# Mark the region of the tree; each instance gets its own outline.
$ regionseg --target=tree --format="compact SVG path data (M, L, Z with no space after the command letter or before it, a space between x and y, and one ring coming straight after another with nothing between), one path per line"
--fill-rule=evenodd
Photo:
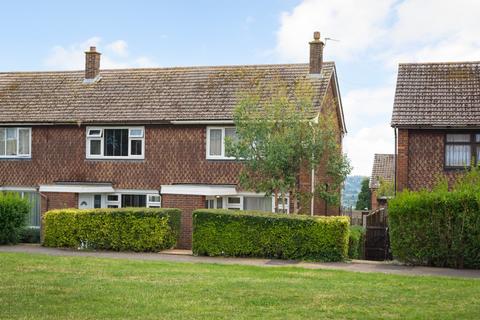
M377 197L381 197L390 198L394 196L394 185L393 181L389 181L382 178L380 178L379 181L379 187L377 191Z
M366 179L363 179L360 193L358 194L358 198L356 204L356 210L363 210L367 209L370 210L371 208L371 191L369 187L369 178L364 178Z
M243 162L244 165L240 175L240 185L246 189L264 192L268 195L274 195L276 212L278 212L278 204L279 198L285 206L285 198L288 193L294 207L294 213L298 213L302 207L302 203L307 203L314 196L318 196L330 204L339 203L340 187L350 170L348 159L342 154L339 142L340 133L334 128L335 114L329 110L321 113L314 110L312 85L306 81L297 81L293 90L279 79L267 85L260 83L242 94L234 112L234 120L237 132L236 139L226 138L226 149L228 154ZM321 163L324 167L329 184L317 186L313 193L309 190L302 190L299 181L301 170L317 169Z

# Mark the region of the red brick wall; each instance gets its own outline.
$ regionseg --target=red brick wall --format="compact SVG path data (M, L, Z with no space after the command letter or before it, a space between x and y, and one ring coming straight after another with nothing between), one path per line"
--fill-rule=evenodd
M418 190L424 188L431 189L437 182L440 177L446 176L451 184L463 173L460 171L444 171L445 154L444 139L445 132L438 130L410 130L409 135L408 153L409 157L408 170L408 188L412 190Z
M397 149L396 164L397 168L396 175L396 185L397 191L402 191L403 189L408 187L408 175L409 145L409 134L408 130L403 129L399 129L397 137Z
M178 248L187 249L191 249L192 243L192 214L193 210L205 207L205 196L178 195L163 195L162 200L162 207L177 208L182 209L181 232L180 239L177 245Z
M430 189L435 185L439 178L445 176L451 184L463 173L460 171L448 171L444 170L444 147L444 138L445 132L441 130L409 130L401 129L398 134L397 181L397 191L407 188L411 190L418 190L424 188Z
M85 147L85 127L71 126L38 126L32 128L32 160L0 160L0 185L29 186L36 186L40 184L50 184L56 181L76 181L111 182L115 188L130 189L159 189L160 185L173 183L228 184L236 184L238 180L238 173L240 169L240 164L233 161L206 160L206 130L204 126L147 125L145 131L146 138L145 155L145 160L86 160Z
M371 209L374 210L378 209L379 207L377 196L377 190L375 189L370 189L371 191Z

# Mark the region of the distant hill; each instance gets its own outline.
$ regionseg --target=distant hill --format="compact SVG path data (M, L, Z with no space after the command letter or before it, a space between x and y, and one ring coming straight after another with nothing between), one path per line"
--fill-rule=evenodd
M345 181L344 183L344 187L342 191L342 206L345 207L349 208L351 207L355 207L356 201L361 188L361 183L364 178L368 178L369 177L354 175L356 176L348 176Z

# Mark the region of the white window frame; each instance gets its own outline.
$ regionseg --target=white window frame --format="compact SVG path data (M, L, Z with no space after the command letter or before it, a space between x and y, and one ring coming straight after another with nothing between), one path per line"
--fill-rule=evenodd
M5 129L5 137L4 135L5 143L5 155L0 155L0 159L27 159L31 158L32 150L32 129L29 127L13 127L13 129L16 129L16 137L17 141L16 146L16 155L7 155L6 152L6 147L7 143L6 134L7 129L12 129L12 127L0 127L0 129ZM20 135L20 130L28 130L29 134L29 153L27 154L21 154L19 153L20 147L19 139Z
M225 208L228 209L243 210L243 196L225 196L223 202ZM229 198L239 198L240 200L238 204L237 203L231 204L228 201Z
M146 204L148 208L152 207L156 207L161 208L161 199L162 201L161 195L157 194L147 194L147 199ZM159 201L151 201L150 198L152 196L159 197Z
M206 159L213 160L235 160L235 157L231 157L225 156L225 129L235 129L235 127L233 126L226 126L222 127L216 126L209 126L207 127L206 142ZM221 143L221 155L210 155L210 131L213 129L221 130L222 134Z
M284 213L289 214L290 212L290 201L288 193L286 196L285 194L285 208L283 205L282 200L280 195L279 194L278 204L278 208L280 212L277 213ZM272 212L275 212L275 197L273 194L272 199Z
M86 127L86 158L89 159L115 160L122 159L136 159L143 160L145 157L145 127L130 127L123 126L119 127ZM104 156L104 144L105 136L104 138L105 129L128 129L128 156ZM142 155L131 155L131 144L132 140L141 140L142 146ZM92 155L90 151L90 140L99 140L101 144L100 147L100 155ZM90 130L101 130L100 135L89 135ZM142 130L141 136L137 135L132 135L131 132L133 130Z
M109 208L109 205L116 206L118 206L115 208L121 208L121 194L119 193L115 193L113 194L107 194L105 198L105 204L106 208ZM110 201L108 198L108 196L117 196L117 200L115 201Z

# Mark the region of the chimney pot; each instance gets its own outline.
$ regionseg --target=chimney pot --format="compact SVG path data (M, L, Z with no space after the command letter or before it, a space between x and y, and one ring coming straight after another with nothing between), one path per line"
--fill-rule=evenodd
M325 43L320 40L320 32L316 31L315 31L313 35L314 36L314 40L309 43L310 45L309 69L309 73L313 75L317 75L321 74L321 72L323 61L323 52L324 44Z
M100 59L101 53L97 52L95 46L90 46L90 50L85 52L85 83L90 83L94 82L94 80L98 78L100 71Z

